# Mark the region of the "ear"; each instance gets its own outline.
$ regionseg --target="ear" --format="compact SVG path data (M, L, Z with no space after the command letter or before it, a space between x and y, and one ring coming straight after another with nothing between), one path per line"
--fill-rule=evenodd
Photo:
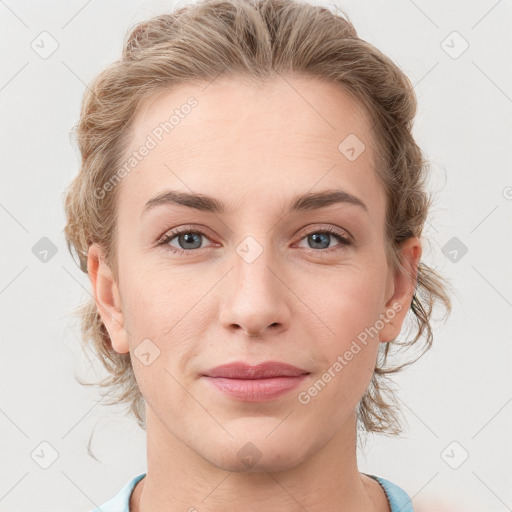
M88 274L92 284L93 292L97 307L103 322L107 330L114 350L119 353L125 353L129 352L129 347L127 331L124 327L125 321L121 306L121 302L118 285L115 280L111 270L105 261L100 247L95 243L89 247L87 264Z
M410 307L414 293L417 281L417 272L422 252L421 240L417 237L413 237L404 241L400 249L399 257L403 267L406 271L406 276L397 270L395 275L390 275L388 283L388 288L387 295L392 294L385 306L385 311L381 317L384 321L384 326L379 332L379 340L385 343L393 340L399 335L406 315Z

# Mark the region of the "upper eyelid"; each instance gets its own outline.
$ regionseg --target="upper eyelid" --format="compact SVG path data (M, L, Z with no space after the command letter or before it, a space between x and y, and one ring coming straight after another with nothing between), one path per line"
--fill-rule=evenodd
M307 226L300 230L298 236L304 234L304 236L309 233L315 232L319 232L326 231L331 233L329 234L336 234L339 236L350 239L352 242L353 238L352 233L345 228L337 227L330 225L324 224L317 227L313 226ZM333 228L334 232L330 230Z

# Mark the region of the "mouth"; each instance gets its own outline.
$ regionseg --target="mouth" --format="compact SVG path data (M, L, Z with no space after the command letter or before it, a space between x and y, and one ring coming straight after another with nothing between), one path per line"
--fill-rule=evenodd
M289 364L275 361L270 361L252 366L243 362L235 362L215 367L201 376L215 389L235 400L246 402L263 402L276 399L289 392L305 380L310 373L306 370Z

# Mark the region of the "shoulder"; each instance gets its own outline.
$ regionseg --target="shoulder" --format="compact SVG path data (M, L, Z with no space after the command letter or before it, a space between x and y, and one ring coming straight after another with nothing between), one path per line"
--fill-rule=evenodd
M389 502L391 512L414 512L411 499L405 490L400 487L396 484L384 478L364 473L378 482L383 489Z
M137 482L143 478L147 473L143 473L133 478L129 481L121 488L116 495L106 502L98 507L87 512L129 512L129 504L130 496Z

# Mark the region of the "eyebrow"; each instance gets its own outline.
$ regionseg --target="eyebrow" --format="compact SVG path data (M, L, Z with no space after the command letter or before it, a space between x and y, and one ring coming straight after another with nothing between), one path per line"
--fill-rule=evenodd
M227 210L225 204L215 198L202 194L195 194L191 193L166 190L149 200L145 205L141 216L143 216L149 211L161 205L180 205L197 210L221 215L226 213ZM357 197L343 190L328 190L323 192L307 193L293 198L289 206L289 212L308 211L316 210L336 204L347 204L359 207L366 212L368 212L368 208L364 202Z

